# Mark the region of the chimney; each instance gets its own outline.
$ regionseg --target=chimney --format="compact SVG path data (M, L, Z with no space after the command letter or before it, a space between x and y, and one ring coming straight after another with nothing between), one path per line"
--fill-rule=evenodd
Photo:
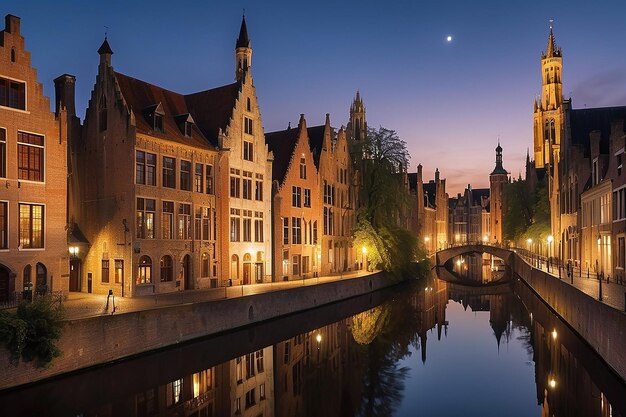
M16 16L9 14L5 16L5 31L12 34L16 35L20 35L20 18Z
M438 168L436 168L435 175L435 182L438 183L440 178L440 174Z
M62 107L66 108L68 116L72 117L76 116L75 105L75 76L68 74L64 74L54 79L55 89L55 113L58 115Z
M417 182L418 184L422 184L422 166L420 163L417 167Z

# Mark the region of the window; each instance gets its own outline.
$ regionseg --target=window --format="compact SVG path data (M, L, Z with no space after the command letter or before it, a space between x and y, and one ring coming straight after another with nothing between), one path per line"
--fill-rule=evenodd
M193 137L192 136L192 123L187 121L185 122L184 123L184 135L189 138Z
M258 180L256 181L255 182L255 200L258 201L262 201L263 199L263 182Z
M324 207L323 212L323 231L324 235L328 235L328 208L326 207Z
M25 204L19 203L19 237L20 247L25 249L36 248L44 248L44 205Z
M250 353L245 356L246 360L246 379L248 379L254 376L255 376L255 361L254 357L255 355L254 353Z
M250 98L247 98L247 104L246 108L249 113L251 110L251 102Z
M230 179L230 197L239 198L240 196L240 184L241 180L239 177L231 176Z
M251 135L253 134L252 119L248 118L249 117L244 117L244 130L246 134L250 134Z
M264 356L263 358L264 353L263 350L260 350L256 352L256 359L257 369L258 373L262 373L264 370Z
M186 191L191 191L191 162L187 161L181 160L180 173L180 189Z
M210 237L210 221L211 223L210 209L207 207L203 207L202 210L202 240L207 241L211 240Z
M283 218L283 243L284 245L288 245L289 243L289 219L290 218L287 217Z
M253 161L253 143L248 141L244 141L243 154L243 159L249 161Z
M136 151L136 184L145 184L146 167L145 160L145 152L141 151Z
M161 258L160 263L160 282L169 282L173 281L173 262L171 256L166 255Z
M99 122L99 129L101 132L106 130L107 128L107 100L105 95L104 94L100 97L98 114Z
M243 368L242 359L241 357L237 357L236 360L236 380L238 384L242 382L243 380Z
M318 226L317 221L314 221L313 224L313 244L317 244L318 242Z
M249 210L244 210L243 227L243 241L246 242L251 242L252 240L252 233L251 228L252 218L251 220L252 212Z
M243 198L249 200L253 199L252 198L252 180L244 177L243 182Z
M177 404L181 401L183 380L182 379L178 379L166 385L166 401L167 407L171 407L173 405Z
M311 190L309 189L304 189L304 207L311 207Z
M206 179L206 193L209 194L213 194L213 166L211 165L206 165L205 169Z
M30 264L29 264L24 267L23 274L23 288L28 290L32 290L32 280L31 276L32 268Z
M256 401L255 388L252 388L252 389L245 393L245 407L246 409L256 404Z
M263 400L266 398L265 386L265 383L263 383L259 385L260 397L260 398L258 399Z
M109 260L102 260L101 263L101 282L104 283L109 283Z
M230 242L238 242L240 239L240 209L231 209L230 228Z
M300 160L300 178L302 179L306 179L306 174L307 176L306 169L306 160L303 156Z
M146 153L146 185L156 186L156 154Z
M7 156L6 134L6 130L0 128L0 178L6 178Z
M11 48L11 62L16 62L16 53L15 48Z
M39 135L32 134L18 131L18 178L22 180L44 182L44 137Z
M136 279L136 285L144 284L148 284L152 283L152 274L151 276L152 264L150 256L143 255L139 260L138 271Z
M207 253L203 253L201 259L201 277L209 277L209 257Z
M36 289L37 293L42 294L47 293L47 269L44 264L40 263L36 263Z
M179 204L178 225L178 238L184 240L191 239L191 204L183 204Z
M156 204L155 200L151 199L137 198L137 220L136 224L137 230L137 238L146 239L154 239L154 228L155 208Z
M288 364L290 360L290 342L288 341L286 341L284 347L283 363L286 364Z
M301 207L301 187L292 186L292 207Z
M203 164L200 164L196 163L195 166L195 175L194 188L195 192L202 193L204 190L203 184L204 176L204 171L203 173L204 168Z
M263 242L264 239L263 234L263 221L264 220L256 218L258 219L255 219L255 242Z
M625 238L623 237L618 237L617 267L623 269L626 267L625 262L625 249L626 251L625 242Z
M293 268L292 272L294 276L299 276L300 274L300 256L298 255L293 255L292 258L292 268Z
M164 118L162 114L155 113L154 116L154 130L157 132L164 133L164 125L163 120Z
M16 109L25 110L26 94L26 84L22 82L1 78L0 79L0 106L10 107Z
M115 283L120 283L123 281L124 273L124 261L122 260L115 260Z
M301 244L301 219L297 217L292 217L292 244Z
M8 249L8 202L0 202L0 249Z
M176 188L175 179L175 170L176 162L175 158L167 157L163 157L163 173L162 186L169 188Z
M173 233L174 227L173 223L174 217L174 202L163 201L162 208L162 214L161 218L162 222L161 229L162 235L162 239L173 239Z

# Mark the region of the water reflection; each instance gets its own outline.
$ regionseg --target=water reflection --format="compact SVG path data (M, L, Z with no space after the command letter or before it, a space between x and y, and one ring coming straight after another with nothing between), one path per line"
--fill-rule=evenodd
M161 416L312 416L456 415L460 413L487 415L595 416L623 416L625 411L626 389L598 357L562 323L525 287L515 280L510 284L482 287L448 283L433 276L398 289L350 301L153 355L5 394L0 399L2 415ZM474 273L480 270L479 282L504 275L482 259L466 257ZM504 381L488 381L496 367L511 367L509 379ZM499 387L500 394L486 396L480 389L491 384ZM535 386L526 397L520 385ZM514 398L520 405L512 406Z

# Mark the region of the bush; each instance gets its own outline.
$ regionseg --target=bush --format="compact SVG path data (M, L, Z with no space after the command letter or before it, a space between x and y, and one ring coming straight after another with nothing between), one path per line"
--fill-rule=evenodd
M0 311L0 339L11 353L12 360L17 364L20 360L28 362L36 361L37 367L43 367L50 363L54 357L59 356L60 352L56 344L61 334L62 309L58 306L54 305L48 297L41 297L32 302L22 302L15 312Z

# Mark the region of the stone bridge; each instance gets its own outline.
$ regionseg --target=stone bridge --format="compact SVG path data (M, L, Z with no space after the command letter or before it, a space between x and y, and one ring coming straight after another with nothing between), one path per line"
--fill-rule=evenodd
M507 266L512 266L514 257L514 252L500 247L483 244L469 244L467 245L455 246L436 252L436 266L443 266L451 259L464 254L471 253L487 253L502 259Z
M448 283L468 288L483 289L487 292L479 294L482 295L489 294L489 288L509 284L511 281L510 276L510 272L508 272L500 279L486 283L483 283L462 277L458 274L443 267L436 266L436 273L438 278Z

